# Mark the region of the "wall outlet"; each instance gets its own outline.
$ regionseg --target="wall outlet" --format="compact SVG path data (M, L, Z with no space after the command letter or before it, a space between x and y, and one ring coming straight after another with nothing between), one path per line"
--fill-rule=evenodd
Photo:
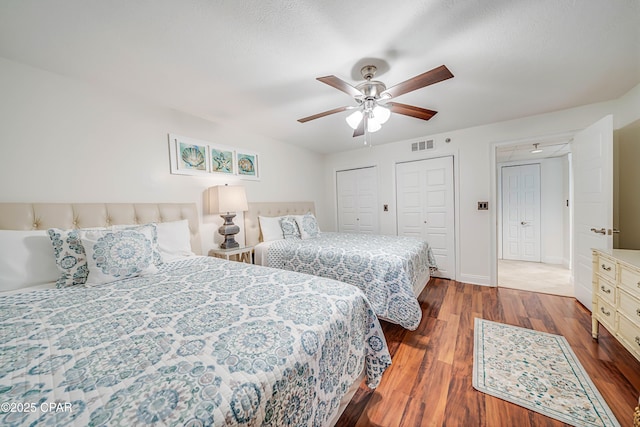
M486 201L479 201L478 204L478 210L488 210L488 202Z

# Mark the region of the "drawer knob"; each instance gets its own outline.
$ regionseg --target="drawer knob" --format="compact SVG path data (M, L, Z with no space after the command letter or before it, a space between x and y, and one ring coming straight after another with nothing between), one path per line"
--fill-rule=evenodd
M601 265L601 266L603 270L607 271L611 271L611 267L608 267L604 264Z
M640 337L636 336L635 338L635 342L639 345L640 345Z
M610 311L605 311L604 307L601 307L600 309L603 314L607 316L610 316L611 312L610 314Z
M609 294L611 293L611 290L606 288L603 286L601 286L601 289L604 293Z
M640 315L640 309L639 307L636 311L636 313L639 317Z

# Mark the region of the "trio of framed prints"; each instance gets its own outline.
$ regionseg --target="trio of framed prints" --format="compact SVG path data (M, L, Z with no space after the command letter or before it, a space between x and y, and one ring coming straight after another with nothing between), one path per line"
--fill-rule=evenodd
M256 180L260 179L259 168L259 157L257 153L247 150L217 144L173 134L169 134L170 161L172 174L189 175L209 175L213 174L232 175L245 179Z

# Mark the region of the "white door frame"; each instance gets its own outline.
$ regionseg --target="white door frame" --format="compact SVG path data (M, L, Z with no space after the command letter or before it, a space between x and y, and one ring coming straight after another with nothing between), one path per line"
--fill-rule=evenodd
M577 130L543 136L537 136L514 140L499 141L491 143L490 158L490 192L489 203L490 225L490 240L489 244L490 256L490 269L489 282L490 286L497 286L498 282L498 241L499 235L498 231L499 227L498 220L499 180L499 170L497 160L497 149L501 147L530 143L539 142L546 139L570 139L574 135L581 130ZM573 200L569 201L571 207L573 204Z

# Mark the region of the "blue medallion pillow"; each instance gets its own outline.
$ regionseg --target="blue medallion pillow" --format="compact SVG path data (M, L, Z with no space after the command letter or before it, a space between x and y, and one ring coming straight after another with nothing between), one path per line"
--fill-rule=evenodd
M62 288L77 285L81 285L86 282L88 271L85 251L81 241L77 229L67 230L52 228L47 231L53 247L57 268L62 273L56 283L56 288Z
M158 269L155 264L155 254L157 250L157 244L154 244L155 225L150 224L145 226L118 230L80 230L79 235L86 253L86 258L89 271L85 285L89 286L116 281L138 276L157 273Z
M47 232L53 246L56 264L61 274L56 283L56 288L61 288L78 285L82 285L86 283L89 271L84 247L81 240L79 232L91 230L114 230L137 229L141 227L152 227L154 254L154 262L158 267L162 262L162 258L158 249L156 227L152 224L138 226L136 225L120 225L107 228L67 229L50 228Z
M320 234L320 230L317 221L316 217L309 211L308 213L302 216L296 216L295 220L299 229L302 239L306 239L318 237Z
M284 239L300 239L301 237L300 231L294 216L285 216L280 219L280 224L283 234Z

